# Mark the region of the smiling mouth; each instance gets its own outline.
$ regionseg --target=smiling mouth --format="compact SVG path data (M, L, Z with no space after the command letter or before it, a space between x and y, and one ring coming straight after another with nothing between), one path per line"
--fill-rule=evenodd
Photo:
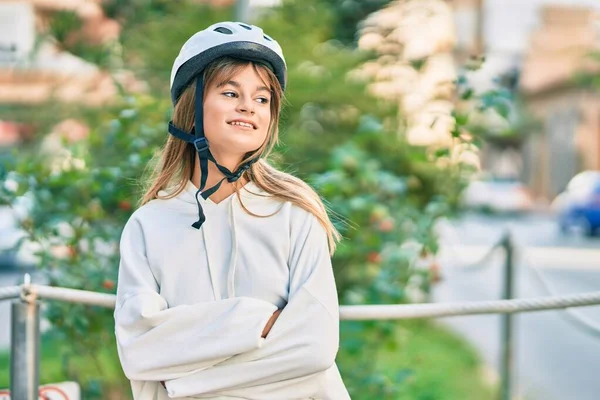
M230 125L244 128L251 129L256 129L256 127L252 124L245 122L237 121L233 121L228 123Z

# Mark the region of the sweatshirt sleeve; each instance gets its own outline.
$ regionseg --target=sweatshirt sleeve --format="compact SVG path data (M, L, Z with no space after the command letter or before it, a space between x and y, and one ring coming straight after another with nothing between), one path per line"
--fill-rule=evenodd
M130 219L123 232L120 247L121 257L117 293L117 302L114 315L118 354L125 374L130 380L159 381L177 378L210 367L235 355L259 348L265 340L261 338L262 330L277 307L266 301L245 297L170 307L159 293L159 285L150 268L146 255L143 231L138 221Z
M215 366L181 378L167 381L166 386L170 397L200 396L204 395L243 396L250 387L258 390L261 385L268 389L269 399L273 396L272 390L281 390L285 393L286 385L310 380L310 376L329 369L334 363L339 344L339 315L337 295L328 246L326 232L315 217L311 214L303 212L301 219L291 228L290 281L289 300L266 339L262 347L231 358ZM315 390L309 385L300 385L308 390ZM306 393L306 397L310 397L311 393Z

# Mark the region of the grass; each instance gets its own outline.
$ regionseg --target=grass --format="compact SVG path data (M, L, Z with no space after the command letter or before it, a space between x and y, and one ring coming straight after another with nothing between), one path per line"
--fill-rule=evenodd
M433 322L418 320L407 320L393 324L393 331L396 336L396 345L392 347L379 346L377 350L367 356L375 362L375 371L382 373L388 382L394 382L395 391L391 393L374 392L360 387L353 387L353 382L346 382L353 399L366 400L379 400L390 399L397 400L486 400L494 398L494 391L490 384L484 381L482 365L475 350L462 339L442 326ZM360 367L360 361L346 351L341 351L337 361L344 375L344 371L352 367ZM342 333L342 339L349 339ZM345 321L341 327L344 332Z
M365 364L344 348L339 352L338 363L353 399L366 400L485 400L494 398L492 388L484 382L480 361L475 351L463 340L439 325L428 321L411 320L390 324L397 339L395 347L381 345L366 357L375 360L375 369L383 374L389 382L395 382L393 393L374 393L352 381L346 371L361 367ZM69 344L55 337L43 336L42 341L40 377L40 384L74 380L80 383L86 399L130 399L130 389L120 370L114 343L107 343L96 357L89 355L66 356ZM361 323L353 322L342 322L342 341L352 340L353 331L356 335L358 349L364 342L363 331L354 329ZM0 369L0 387L9 387L9 353L0 353L0 365L8 367ZM101 384L105 391L101 393Z

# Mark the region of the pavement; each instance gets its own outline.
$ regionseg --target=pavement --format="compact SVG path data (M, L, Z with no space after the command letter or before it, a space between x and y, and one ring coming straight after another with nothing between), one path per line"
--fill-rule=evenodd
M560 234L551 216L528 215L512 218L468 216L460 220L443 223L440 231L442 235L442 250L439 256L443 281L435 287L433 295L436 302L495 300L501 298L504 258L502 251L496 252L483 263L476 263L498 240L507 229L511 230L516 249L515 280L516 298L532 298L548 295L547 289L557 295L591 292L600 289L600 238L567 237ZM513 393L526 400L600 400L600 381L596 378L600 367L600 333L587 329L567 318L563 310L517 314L514 318L514 352ZM439 320L465 337L480 353L487 366L497 374L500 357L500 315L483 315L445 318ZM600 305L571 309L596 327L600 327ZM540 275L548 287L541 285Z

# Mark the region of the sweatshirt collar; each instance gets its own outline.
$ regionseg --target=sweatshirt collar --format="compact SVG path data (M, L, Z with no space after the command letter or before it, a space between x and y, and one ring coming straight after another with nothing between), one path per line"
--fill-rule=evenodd
M199 189L189 180L188 180L184 189L178 197L182 200L188 203L196 204L195 197L196 193ZM239 189L239 193L242 198L250 198L257 194L264 193L254 182L250 181ZM229 202L232 198L237 196L236 191L229 196L218 203L214 203L209 197L206 201L202 196L198 196L198 198L202 204L209 204L214 206L218 206L225 203Z

